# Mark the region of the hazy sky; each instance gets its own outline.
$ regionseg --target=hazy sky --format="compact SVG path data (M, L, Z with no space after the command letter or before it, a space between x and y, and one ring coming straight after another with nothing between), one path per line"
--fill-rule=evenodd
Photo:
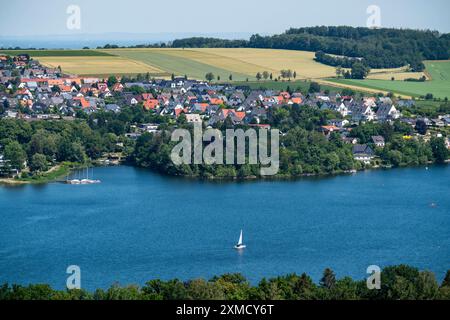
M446 0L277 0L223 0L219 1L209 0L129 0L123 1L101 0L24 0L20 1L0 0L0 36L72 34L76 33L93 34L112 32L141 33L172 33L187 32L210 33L258 33L268 34L279 33L290 27L325 25L340 25L365 26L368 17L366 10L369 5L378 5L381 9L381 22L383 27L423 28L438 30L442 32L450 32L450 1ZM81 30L70 30L66 27L67 7L73 4L81 8Z

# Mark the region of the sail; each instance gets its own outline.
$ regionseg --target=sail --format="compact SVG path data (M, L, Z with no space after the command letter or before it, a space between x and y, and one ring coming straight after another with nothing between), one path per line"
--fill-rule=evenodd
M240 238L239 236L238 246L241 246L243 243L243 232L241 229Z

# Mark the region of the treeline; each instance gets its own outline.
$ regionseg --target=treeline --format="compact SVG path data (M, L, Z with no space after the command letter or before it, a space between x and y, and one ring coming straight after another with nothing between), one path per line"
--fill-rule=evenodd
M351 58L345 57L335 56L327 54L322 51L318 51L315 55L315 60L324 64L337 67L339 66L343 68L352 68L353 64L356 62L360 62L364 63L364 59Z
M424 67L422 63L423 60L444 60L450 57L450 38L448 34L440 35L438 32L402 29L372 29L359 27L357 28L344 26L338 27L322 27L290 29L281 35L266 36L254 35L248 40L229 40L210 38L192 38L173 40L172 47L182 48L187 47L217 47L232 48L237 47L300 50L317 52L321 51L325 53L353 58L363 58L369 68L394 68L409 65L416 71L422 71ZM348 63L351 59L342 62Z
M136 285L126 286L113 285L108 290L98 289L93 292L89 292L85 290L54 290L49 285L41 284L25 286L3 284L0 288L0 300L261 300L426 300L450 300L450 270L446 275L442 283L438 283L433 273L428 271L420 271L416 268L404 265L385 267L380 274L381 286L379 290L368 290L366 280L357 281L349 277L338 279L332 269L325 269L319 283L315 283L309 275L305 274L300 275L294 274L268 279L262 279L257 285L253 286L240 274L228 274L208 280L198 279L187 281L174 280L164 281L158 279L149 281L142 287Z

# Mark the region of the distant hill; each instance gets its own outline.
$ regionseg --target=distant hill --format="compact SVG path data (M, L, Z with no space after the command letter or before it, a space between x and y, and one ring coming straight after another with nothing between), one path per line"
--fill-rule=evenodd
M301 50L325 53L320 62L330 65L348 65L352 58L362 58L363 62L372 68L396 68L410 64L414 71L420 71L424 70L423 60L446 60L450 58L450 34L440 34L434 31L424 30L396 29L372 29L360 27L349 27L345 26L333 27L320 26L320 27L292 28L281 34L270 36L261 36L257 34L251 36L249 40L226 40L222 39L197 37L174 40L171 47L180 48L203 48L207 47L222 48L234 48L238 47ZM330 59L329 54L345 57Z

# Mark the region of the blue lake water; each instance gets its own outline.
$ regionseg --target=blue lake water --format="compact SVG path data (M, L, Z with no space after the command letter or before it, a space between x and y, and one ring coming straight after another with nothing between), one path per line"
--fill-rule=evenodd
M435 272L438 279L442 279L450 265L450 166L363 172L353 175L294 181L234 182L214 183L163 177L145 170L124 166L95 169L95 177L104 181L99 185L76 186L56 183L39 186L0 187L0 283L48 283L57 288L64 288L67 279L66 268L70 265L80 265L82 287L91 290L98 287L104 288L116 282L123 284L143 284L148 280L156 278L168 279L177 278L184 280L199 277L207 278L224 273L239 272L255 283L262 278L295 272L306 272L318 281L324 268L331 267L339 277L348 275L362 280L369 265L383 266L404 263ZM233 249L242 227L247 248L242 254Z

